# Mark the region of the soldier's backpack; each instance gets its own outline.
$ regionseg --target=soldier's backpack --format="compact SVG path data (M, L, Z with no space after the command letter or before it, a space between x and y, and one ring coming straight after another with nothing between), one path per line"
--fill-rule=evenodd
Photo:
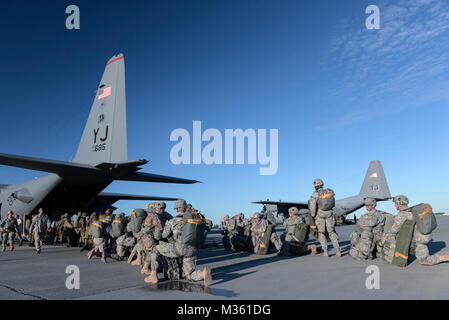
M322 189L318 191L318 201L317 199L318 207L319 209L325 211L331 210L335 205L335 195L332 189Z
M137 233L141 231L142 225L144 221L147 216L147 212L143 209L134 209L134 210L131 215L131 220L128 224L127 227L127 231L130 232Z
M415 222L411 220L406 220L401 227L396 237L395 251L393 257L392 264L401 267L406 267L408 263L409 252L414 232Z
M117 238L121 236L125 233L125 225L123 221L119 219L114 219L112 222L112 234L114 238Z
M206 228L206 222L204 217L199 213L191 212L187 212L183 214L183 218L181 230L181 242L186 245L201 246L204 242L204 236Z
M409 208L407 210L412 212L415 223L416 221L417 228L419 232L425 235L432 233L437 227L436 217L432 211L432 207L430 205L425 203L422 203Z
M382 212L383 216L385 217L385 221L383 229L383 233L384 235L388 233L391 229L394 223L394 217L392 214L384 212Z
M267 228L260 240L260 241L257 245L256 243L257 247L255 253L260 255L264 255L268 253L269 251L269 249L270 241L273 229L273 225L272 224L268 224Z
M104 234L105 228L105 223L104 223L100 221L94 221L91 226L91 234L93 238L102 238Z
M291 255L297 256L301 255L304 251L303 248L305 244L308 233L308 225L305 223L300 223L295 226L293 237L294 240L290 241L290 248L289 250Z

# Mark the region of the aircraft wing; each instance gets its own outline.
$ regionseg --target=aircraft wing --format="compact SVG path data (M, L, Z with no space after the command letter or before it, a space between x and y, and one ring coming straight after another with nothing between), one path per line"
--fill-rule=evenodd
M301 209L307 209L308 207L308 203L302 202L290 202L278 201L280 202L272 201L257 201L251 203L260 204L277 205L283 207L287 208L287 209L291 207L296 207L300 210Z
M0 154L0 165L3 165L16 167L33 170L59 174L59 175L63 176L70 173L74 175L81 174L85 174L87 173L94 174L102 171L101 170L90 165L68 162L29 157L15 155L5 154Z
M167 176L138 172L134 172L116 179L119 180L130 181L153 182L169 183L190 184L197 183L200 181L186 179Z
M153 200L174 201L178 199L179 198L159 197L153 196L133 195L129 194L113 193L105 193L103 192L98 194L95 198L97 199L95 200L105 200L108 202L114 201L115 202L121 200L149 200L149 201Z

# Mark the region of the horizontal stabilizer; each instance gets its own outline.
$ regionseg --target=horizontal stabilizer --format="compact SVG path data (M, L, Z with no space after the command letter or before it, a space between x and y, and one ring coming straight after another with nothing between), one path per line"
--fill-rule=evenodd
M257 201L251 203L260 204L277 205L283 207L287 208L287 209L291 207L296 207L299 209L307 209L308 207L308 203L302 202L288 202L278 201L280 202L272 201Z
M152 182L171 183L186 184L190 184L197 183L200 181L179 178L167 176L153 174L137 172L135 172L119 178L116 179L119 180L129 181Z
M123 200L143 200L154 201L158 200L165 201L174 201L178 199L179 198L159 197L153 196L133 195L129 194L111 193L99 193L96 197L97 199L104 200L112 201L112 200L116 201Z
M59 174L61 176L69 174L76 174L80 173L84 174L89 173L94 173L101 172L101 170L89 165L53 160L49 160L38 158L27 157L15 155L4 154L0 154L0 165L4 165L22 168L27 169Z

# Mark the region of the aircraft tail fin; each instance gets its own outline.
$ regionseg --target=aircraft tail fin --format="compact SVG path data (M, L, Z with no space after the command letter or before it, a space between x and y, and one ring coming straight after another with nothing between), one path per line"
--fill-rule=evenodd
M386 200L392 197L391 196L387 181L384 173L382 165L380 161L371 161L368 169L361 189L360 194L363 198L370 197L374 198L378 200Z
M124 58L123 54L119 54L110 59L107 63L92 106L87 123L84 130L78 150L73 162L85 164L96 165L102 163L117 163L127 161L127 143L126 110L125 77Z

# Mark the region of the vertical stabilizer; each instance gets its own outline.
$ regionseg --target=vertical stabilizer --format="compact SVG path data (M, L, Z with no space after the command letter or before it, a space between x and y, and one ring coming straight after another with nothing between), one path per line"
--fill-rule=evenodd
M124 57L122 53L111 58L107 64L97 91L83 135L76 155L73 162L87 164L96 165L102 163L117 163L127 161L127 144L126 111L125 78Z
M385 200L391 198L390 192L384 172L380 161L371 161L370 165L366 174L364 182L361 189L360 194L363 198L370 197L374 198L378 200Z

